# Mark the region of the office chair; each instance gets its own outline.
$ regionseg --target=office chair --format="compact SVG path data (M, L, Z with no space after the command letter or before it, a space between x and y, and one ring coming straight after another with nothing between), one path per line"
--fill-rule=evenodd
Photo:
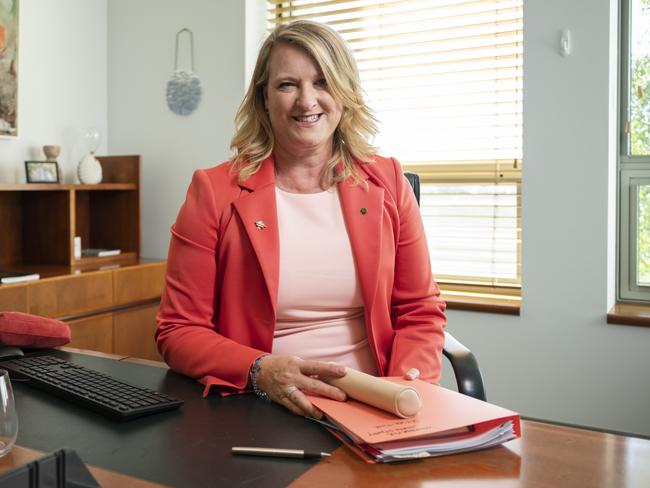
M452 336L449 332L445 331L445 340L443 350L444 355L452 365L458 389L460 393L485 401L486 401L486 396L482 378L477 361L475 357L470 350ZM405 173L406 176L415 194L418 205L420 205L420 186L419 175L412 173Z

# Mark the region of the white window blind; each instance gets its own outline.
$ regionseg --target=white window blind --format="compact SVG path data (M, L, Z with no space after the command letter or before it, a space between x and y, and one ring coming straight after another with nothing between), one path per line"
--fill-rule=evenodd
M269 2L269 27L298 19L310 19L325 23L339 32L351 46L357 61L368 102L380 121L380 132L375 142L382 154L397 157L407 171L418 173L421 179L421 210L426 229L434 273L444 290L466 292L472 288L509 295L520 294L521 204L523 0L387 0L380 2L365 0L296 0L288 2Z

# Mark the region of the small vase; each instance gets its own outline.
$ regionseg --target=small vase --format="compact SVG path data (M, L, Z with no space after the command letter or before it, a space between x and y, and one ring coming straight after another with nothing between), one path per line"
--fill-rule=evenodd
M101 164L95 157L93 153L89 153L81 159L77 170L78 178L82 184L97 184L101 182L103 177Z
M60 153L60 146L56 145L44 145L43 147L43 151L46 157L46 160L51 161L56 161Z

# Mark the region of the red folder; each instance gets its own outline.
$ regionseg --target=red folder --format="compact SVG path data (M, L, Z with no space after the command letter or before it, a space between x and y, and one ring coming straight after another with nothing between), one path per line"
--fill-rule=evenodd
M309 397L313 404L323 412L333 434L369 462L389 462L430 457L491 447L521 436L519 415L512 411L420 380L410 381L399 378L385 378L388 380L414 387L421 396L423 407L415 417L404 419L355 400L342 402L320 397Z

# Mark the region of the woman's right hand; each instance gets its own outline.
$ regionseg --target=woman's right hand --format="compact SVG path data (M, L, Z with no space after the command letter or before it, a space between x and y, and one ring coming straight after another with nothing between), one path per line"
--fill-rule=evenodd
M281 356L269 355L262 358L257 376L257 387L268 395L270 399L284 406L297 415L309 416L320 419L322 414L307 398L305 394L317 395L343 401L347 398L345 393L341 390L322 381L318 377L341 377L345 375L347 368L338 364L318 361L306 360L293 356Z

